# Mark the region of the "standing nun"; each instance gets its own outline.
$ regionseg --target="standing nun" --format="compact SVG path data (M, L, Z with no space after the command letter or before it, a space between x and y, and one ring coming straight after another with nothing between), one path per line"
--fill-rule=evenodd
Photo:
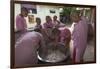
M27 17L28 15L28 9L24 7L21 8L21 13L16 16L16 28L18 32L16 34L16 39L18 39L22 34L26 33L27 29L27 25L26 21L24 17Z
M71 38L72 44L70 47L71 51L71 57L73 60L73 62L77 63L81 63L79 62L83 61L83 57L87 46L87 34L88 28L87 21L86 20L82 20L79 15L79 12L77 11L73 11L75 12L71 12L71 20L73 21L74 27L73 29Z

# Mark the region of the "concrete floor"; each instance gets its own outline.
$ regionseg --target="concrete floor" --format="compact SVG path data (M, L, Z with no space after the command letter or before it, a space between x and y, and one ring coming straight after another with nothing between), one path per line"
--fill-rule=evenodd
M84 61L94 61L94 56L95 58L94 54L95 56L95 47L94 40L91 40L87 45L87 46L84 56Z

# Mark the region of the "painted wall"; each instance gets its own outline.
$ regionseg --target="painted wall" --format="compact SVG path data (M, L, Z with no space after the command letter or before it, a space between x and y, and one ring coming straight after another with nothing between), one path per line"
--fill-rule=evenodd
M15 16L14 20L15 19L14 21L16 22L16 16L20 13L21 5L19 4L15 4L14 14L15 12L14 16ZM16 25L17 24L14 24L15 26L14 26L16 30Z
M42 18L41 19L42 25L45 21L45 17L48 15L52 17L52 19L55 14L58 18L59 20L60 13L59 15L60 11L59 9L61 8L59 6L55 6L41 5L37 5L37 14L28 13L30 14L27 15L34 15L35 18L38 17ZM15 4L15 19L16 21L16 16L20 13L21 5L22 4ZM25 18L27 23L28 28L33 27L37 24L35 23L29 23L28 21L28 17ZM55 13L50 13L50 10L55 10ZM15 24L15 28L16 30L16 26Z

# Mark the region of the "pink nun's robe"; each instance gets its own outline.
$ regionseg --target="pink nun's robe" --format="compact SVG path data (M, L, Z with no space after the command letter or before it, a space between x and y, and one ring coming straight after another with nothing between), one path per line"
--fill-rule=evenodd
M38 60L37 55L37 51L40 46L41 46L43 50L46 49L42 46L45 46L43 41L43 37L40 33L36 32L32 31L34 32L29 32L20 37L18 41L16 42L15 47L15 66L19 66L17 67L22 66L29 66L33 64L37 64Z
M44 32L44 36L46 43L47 44L48 44L49 40L50 42L49 37L51 37L51 34L53 26L52 22L48 22L50 23L45 23L43 24Z
M55 28L59 28L67 26L66 25L57 20L58 21L54 21L52 22L53 24L54 29Z
M53 24L54 29L56 26L58 29L60 22L61 21L59 21L57 20L52 22Z
M53 23L51 22L47 23L44 23L43 26L45 29L49 28L53 28Z
M41 30L42 29L42 25L36 25L35 27L36 29L40 29Z
M18 34L17 32L15 36L16 40L23 34L27 31L26 29L27 27L26 20L24 19L25 18L20 15L17 15L16 18L16 28L18 32Z
M71 34L69 29L67 28L63 28L65 29L59 30L61 31L60 36L60 42L65 44L68 45L66 43L70 44L69 43L69 42L71 38Z
M81 59L82 61L84 54L85 50L87 46L87 36L88 26L86 21L85 20L81 20L81 21L78 22L80 23L74 24L74 29L72 33L73 47L73 52L72 57L73 55L72 59L75 61L73 62L80 62Z
M27 26L26 21L24 18L25 17L20 16L22 15L17 15L16 20L16 27L18 31L26 31Z

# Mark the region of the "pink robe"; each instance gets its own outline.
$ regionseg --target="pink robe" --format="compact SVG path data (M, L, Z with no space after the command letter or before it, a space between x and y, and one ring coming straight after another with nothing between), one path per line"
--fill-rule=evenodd
M17 15L16 18L16 28L18 32L18 34L17 32L15 36L16 40L20 37L21 37L21 35L25 33L27 31L26 27L27 28L26 20L24 19L25 18L20 15Z
M72 60L73 58L75 62L80 62L83 58L85 50L87 46L87 38L88 28L87 21L83 20L80 20L79 23L78 23L74 25L74 29L72 33L73 47L73 52L72 57L73 55Z
M43 34L45 39L45 43L48 44L50 42L51 42L49 38L50 37L51 37L53 26L52 21L48 23L44 23L43 25L44 29L44 34Z
M68 44L71 38L71 34L69 29L65 28L65 29L59 31L61 31L60 36L60 42L66 44L66 41Z
M65 27L66 25L57 20L52 22L53 23L53 27L56 28Z
M16 27L18 31L26 31L27 26L26 21L24 18L25 17L20 16L22 15L17 15L16 20Z
M43 26L45 29L49 28L53 28L53 24L52 21L48 23L44 23Z
M15 66L29 66L35 64L37 64L38 60L37 55L37 51L39 48L40 46L44 51L45 48L44 47L45 45L43 41L44 41L42 35L40 33L36 32L32 31L34 32L29 32L24 34L24 35L19 38L15 45Z

